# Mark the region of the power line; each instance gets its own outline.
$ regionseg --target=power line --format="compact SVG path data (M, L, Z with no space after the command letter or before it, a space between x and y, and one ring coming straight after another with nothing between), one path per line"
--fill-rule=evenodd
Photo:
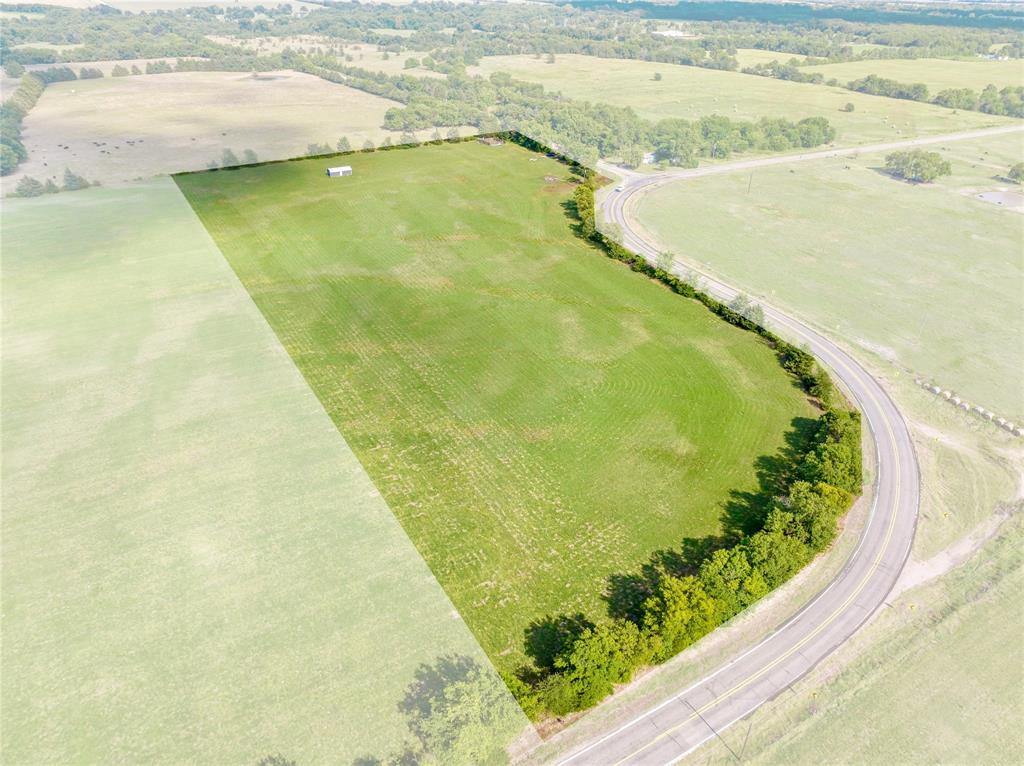
M686 703L702 722L704 722L713 733L729 751L739 763L741 759L737 754L728 744L715 729L693 705L687 700L685 700Z

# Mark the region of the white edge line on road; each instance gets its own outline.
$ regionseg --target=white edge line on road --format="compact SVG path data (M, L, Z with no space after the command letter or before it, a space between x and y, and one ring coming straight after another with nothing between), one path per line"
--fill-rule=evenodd
M875 496L864 528L857 545L840 570L830 583L800 609L756 644L683 690L558 762L560 766L571 762L611 738L648 718L653 714L711 680L775 638L779 634L819 601L840 581L852 562L856 559L867 539L867 532L877 512L880 477L878 470L881 464L877 435L872 434L877 468L873 483ZM897 146L930 144L1022 131L1024 126L1008 126L999 128L946 136L939 136L894 143L834 150L804 155L776 158L762 164L781 164L785 162L830 158L849 153L883 151ZM884 400L896 414L909 435L909 429L904 418L890 397L873 376L861 367L847 352L837 346L838 351L855 363L851 370L856 377L864 377L879 390ZM684 174L676 174L669 178L646 178L619 198L607 201L614 207L617 201L624 217L625 205L633 194L652 186L688 177ZM746 712L719 728L721 732L749 715L771 699L759 700ZM668 762L668 766L676 763L710 739L708 735L692 747ZM794 320L776 309L774 313L798 325L797 332L806 336L807 332L817 334L813 329L801 327L802 322ZM855 634L875 613L891 592L891 586L879 604L867 614L854 631ZM916 450L911 440L909 446L916 470ZM717 284L729 290L737 290L705 274ZM817 666L817 661L797 678L802 678ZM919 508L914 508L914 525L916 529ZM908 546L903 562L908 559L913 546ZM894 443L894 452L898 462L899 452ZM839 646L841 642L821 658L826 657ZM727 172L728 168L722 167L716 172ZM821 336L825 343L835 343ZM915 478L919 478L919 472L914 470ZM642 238L637 237L638 241L646 245ZM880 413L884 416L884 410L880 407ZM898 495L893 501L899 503Z

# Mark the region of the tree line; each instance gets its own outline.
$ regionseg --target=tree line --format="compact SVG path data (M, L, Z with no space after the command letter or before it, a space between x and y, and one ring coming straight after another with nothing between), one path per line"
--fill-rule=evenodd
M623 9L548 5L506 6L439 3L418 3L400 7L324 2L316 12L293 14L286 4L251 7L214 6L126 14L107 5L78 9L43 6L31 16L9 18L0 32L0 57L30 63L173 57L213 57L232 48L210 40L215 35L250 37L254 33L270 36L318 35L343 43L371 43L398 55L402 50L430 52L423 65L443 72L460 71L487 55L572 53L736 70L736 48L747 47L814 56L818 62L879 58L986 55L996 45L1000 56L1021 56L1021 36L1012 29L976 28L945 29L934 25L896 25L869 20L853 22L818 18L793 21L789 27L751 19L741 12L738 18L697 20L690 23L696 34L691 40L653 35L659 23ZM32 47L33 42L77 46L72 50ZM400 40L386 30L412 33ZM857 50L850 46L860 43L881 46Z
M600 232L596 225L594 194L596 180L592 172L573 165L583 181L575 188L572 200L579 234L612 258L661 283L679 295L698 300L729 323L756 333L775 349L780 363L823 408L811 438L785 456L786 465L769 491L770 506L751 522L753 528L725 545L711 545L685 567L672 566L663 559L653 565L632 596L632 604L598 623L579 615L554 617L535 626L534 634L544 633L543 650L533 649L534 664L504 676L507 683L531 719L562 715L591 707L613 692L615 685L628 682L639 668L668 660L788 580L836 538L838 521L860 491L862 476L860 413L846 410L835 401L831 379L809 353L786 342L750 318L749 305L725 305L664 268L668 263L651 264ZM549 148L518 134L506 134L508 138L538 151Z
M902 83L892 79L869 75L863 78L849 82L846 87L852 90L868 94L931 103L950 108L978 111L990 114L1024 118L1024 86L1006 86L999 90L995 84L989 84L980 92L967 88L954 88L944 89L931 98L927 86L922 83Z
M638 164L645 151L653 151L657 160L693 167L700 158L725 158L736 152L815 147L835 140L835 130L825 118L816 117L795 121L765 118L755 121L734 120L721 115L711 115L695 121L668 119L653 122L640 118L632 109L572 100L546 90L540 85L516 80L506 73L493 73L488 79L450 73L445 79L384 74L349 66L328 57L284 56L286 66L402 103L404 107L387 110L383 127L400 132L470 125L485 133L507 130L529 135L588 166L601 157L621 157Z
M37 102L47 85L56 82L78 79L75 74L69 67L58 67L39 72L25 74L23 69L18 87L12 95L0 104L0 177L13 173L17 166L27 158L27 152L22 140L22 124L24 119ZM7 73L18 72L20 68L11 68Z
M906 83L872 74L843 84L834 79L826 80L820 72L805 72L795 60L785 63L776 61L744 68L743 73L797 82L835 86L866 94L933 104L949 108L974 111L1003 116L1024 117L1024 86L1006 86L1000 89L995 84L989 84L979 92L969 88L947 88L932 96L925 83Z
M75 191L87 188L94 185L99 185L98 182L91 183L85 178L66 168L63 177L63 183L60 187L51 179L42 182L28 175L20 179L12 196L19 197L34 197L66 191Z

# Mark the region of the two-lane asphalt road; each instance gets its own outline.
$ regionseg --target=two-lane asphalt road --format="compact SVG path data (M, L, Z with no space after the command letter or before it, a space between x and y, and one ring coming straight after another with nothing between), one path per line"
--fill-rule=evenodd
M857 546L837 578L777 630L688 688L632 720L575 750L558 763L568 766L604 766L626 764L672 764L789 687L854 634L884 602L896 582L910 554L915 531L919 500L919 471L911 437L904 419L881 385L843 349L808 326L764 304L766 323L786 339L809 348L843 385L860 410L876 447L874 502ZM626 174L618 192L611 192L603 206L605 219L620 226L623 244L652 261L657 257L657 246L643 237L628 215L628 203L649 187L702 174L698 173ZM997 129L883 145L879 150L954 140L1009 131ZM705 291L727 303L738 291L704 273ZM751 161L762 164L811 159L810 155ZM815 153L817 158L878 147ZM724 173L722 165L709 170Z

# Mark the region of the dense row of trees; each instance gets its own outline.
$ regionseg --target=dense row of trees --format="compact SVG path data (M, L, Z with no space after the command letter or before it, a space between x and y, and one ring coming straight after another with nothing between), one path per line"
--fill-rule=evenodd
M855 91L872 95L877 95L906 100L923 101L928 101L928 87L922 83L913 83L907 84L872 74L863 78L849 82L846 87Z
M820 73L803 71L796 60L791 60L787 62L775 61L755 65L741 69L742 73L796 82L818 84L824 83L826 78Z
M48 84L78 79L73 70L68 67L55 67L27 74L20 65L7 69L8 73L21 72L21 79L18 87L13 94L0 105L0 176L10 175L27 157L27 152L22 140L22 123L25 117L35 105ZM82 68L82 76L86 78L96 76L93 69Z
M935 152L929 152L918 149L892 152L885 157L885 167L893 175L906 180L918 183L928 183L942 176L950 175L952 171L950 162L943 159L941 155Z
M1000 89L991 83L980 92L967 88L952 88L942 90L932 98L925 83L905 83L871 74L859 79L843 84L835 80L826 80L820 72L807 72L795 61L784 63L776 61L744 68L744 73L798 82L838 86L866 94L930 103L950 108L978 111L991 114L1024 118L1024 86L1006 86Z
M27 158L27 152L22 142L22 121L35 104L45 88L45 84L39 77L32 75L23 75L18 87L13 94L0 105L0 175L8 175L14 171L19 164Z
M1007 86L999 90L995 85L989 84L980 93L968 88L957 88L941 90L932 100L933 103L952 108L979 111L990 114L1024 118L1024 86Z
M834 406L831 381L809 353L788 344L753 320L760 317L747 300L726 306L666 270L671 259L660 259L654 266L602 234L596 227L593 175L577 167L584 180L575 188L573 199L580 235L595 243L610 256L663 283L677 293L699 300L727 321L759 334L775 348L781 363L821 404L823 411L810 441L788 456L769 508L755 522L756 529L710 551L686 571L659 563L647 577L632 607L596 624L579 615L549 619L544 626L549 639L543 657L535 653L535 666L506 676L506 682L531 718L564 714L592 706L613 692L615 685L627 682L638 668L668 660L788 580L816 554L828 547L836 536L838 521L862 487L860 415ZM509 137L535 149L546 149L533 140L513 135Z
M541 85L518 81L503 73L494 73L487 79L454 74L442 79L370 72L342 64L330 58L289 56L285 60L289 66L402 103L403 108L391 108L385 115L384 128L397 131L412 131L440 127L474 126L481 132L509 130L527 134L590 166L600 157L620 157L637 164L645 151L653 151L658 160L692 167L701 157L725 158L736 152L819 146L835 139L835 129L823 118L809 118L798 121L765 118L757 121L737 121L716 114L694 121L667 119L654 123L640 118L631 109L569 100L556 93L547 93Z

